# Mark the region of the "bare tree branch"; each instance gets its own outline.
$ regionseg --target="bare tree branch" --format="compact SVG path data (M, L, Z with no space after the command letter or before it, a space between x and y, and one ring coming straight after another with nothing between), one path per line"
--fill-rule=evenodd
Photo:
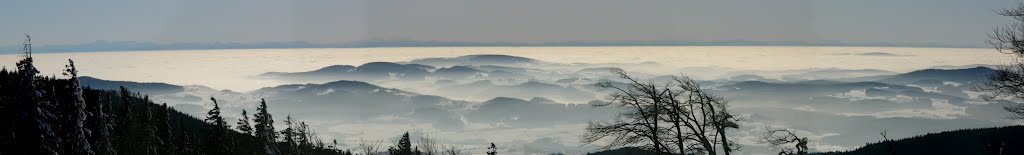
M736 120L727 110L726 101L702 89L696 81L683 77L676 77L671 81L659 84L650 81L645 82L633 77L622 71L612 71L627 82L624 86L611 82L601 82L596 86L616 91L608 95L609 102L598 106L615 105L628 110L609 122L591 122L587 128L587 133L581 136L581 143L593 143L604 139L610 142L604 149L609 149L613 147L638 146L660 152L678 154L713 154L722 153L727 155L736 150L736 146L726 135L725 129L738 128Z
M1024 2L1019 2L1015 8L996 10L996 13L1000 15L1010 17L1017 20L1010 24L993 28L992 32L988 34L989 40L985 41L992 45L998 52L1009 54L1013 54L1016 58L1014 64L1007 65L998 67L995 73L987 75L981 86L977 86L973 89L976 91L988 92L981 97L986 100L996 100L1005 97L1010 97L1020 99L1024 99L1024 64L1021 60L1024 56ZM1018 104L1012 106L1004 107L1004 109L1012 114L1008 119L1024 119L1024 105Z

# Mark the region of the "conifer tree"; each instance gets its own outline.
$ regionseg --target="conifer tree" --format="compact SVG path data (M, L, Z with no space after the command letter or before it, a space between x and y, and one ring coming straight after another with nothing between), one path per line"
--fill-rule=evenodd
M201 149L197 146L201 145L196 136L193 132L189 132L185 129L185 134L183 134L183 144L184 144L180 149L179 154L193 155L197 155L202 154Z
M257 108L257 112L254 116L255 128L255 135L257 139L257 144L260 148L263 154L278 154L277 143L276 144L277 137L277 133L273 126L274 122L271 114L269 114L265 100L261 99L261 105Z
M252 128L250 124L249 118L246 110L242 110L242 115L241 113L242 118L240 118L237 122L237 124L236 129L246 135L252 135L253 133Z
M58 148L56 147L59 141L49 121L54 117L49 108L49 103L40 99L44 92L36 88L36 74L39 73L33 65L31 38L26 35L26 42L22 45L25 52L24 58L16 64L20 76L18 88L19 93L14 100L18 102L14 107L14 111L18 113L15 119L17 119L13 125L15 138L14 143L12 154L39 154L43 155L54 154L58 154Z
M85 111L85 100L83 97L83 90L80 85L77 75L78 75L78 71L75 67L73 60L69 59L69 63L66 67L64 75L69 76L69 84L67 87L70 93L71 102L63 105L64 109L63 119L65 123L61 127L64 131L61 136L63 141L64 154L91 154L93 153L86 134L88 130L85 127L85 122L87 118Z
M296 132L294 126L294 121L290 115L288 115L285 120L285 124L286 128L285 129L281 131L282 139L284 143L284 147L281 152L284 154L297 154L296 143L297 143Z
M14 127L17 114L16 107L19 103L14 100L12 100L18 97L0 97L0 150L9 150L4 152L14 153L13 148L15 134ZM15 83L21 78L12 78L8 79L0 80L2 82L5 84L10 84ZM15 93L14 91L7 89L0 89L0 94L4 94L21 95L21 93ZM7 71L6 67L2 67L0 70L0 75L9 76L13 73L8 71Z
M411 155L413 152L411 143L408 132L406 132L400 137L396 143L396 146L393 147L389 149L389 153L393 155Z
M116 149L123 153L140 153L131 151L139 147L136 144L138 140L135 137L136 134L134 132L137 127L134 116L134 106L130 99L132 95L126 88L122 86L119 91L120 105L119 111L116 117L116 123L114 133L116 145Z
M244 148L239 149L248 154L259 154L257 149L253 148L258 148L256 144L252 138L253 130L250 124L249 119L247 112L243 108L241 116L237 122L236 129L240 131L245 136L239 137L235 142Z
M170 114L171 112L169 108L166 103L163 103L158 111L158 115L155 122L157 125L156 129L157 137L159 140L159 152L162 154L172 154L174 151L176 146L172 138L174 137L170 127Z
M306 122L300 122L295 131L296 131L295 135L296 135L298 152L309 152L313 146L312 141L311 143L311 138L308 127L305 123Z
M113 127L112 121L110 115L105 112L108 111L110 100L103 100L103 99L98 91L87 91L83 96L87 104L86 109L88 116L86 120L86 126L90 142L92 149L96 154L107 155L117 154L111 143L111 131Z
M156 134L157 130L157 122L153 114L152 105L144 105L144 109L142 118L141 118L143 126L142 134L141 134L143 141L142 145L145 145L146 150L145 150L147 154L158 154L159 150L158 148L161 144ZM145 103L149 102L148 96L144 98Z
M205 121L207 125L207 137L205 143L205 150L206 154L231 154L229 146L230 140L228 140L228 133L227 129L230 128L227 124L223 118L220 113L220 109L216 99L211 96L211 102L213 100L214 108L207 112L208 115Z
M178 154L187 155L196 154L198 153L196 148L194 147L197 143L194 138L192 132L189 132L189 129L186 128L183 123L184 119L177 119L178 123L177 124L178 132L181 134L178 134L178 139L180 139L180 143L181 145L176 148L175 152Z

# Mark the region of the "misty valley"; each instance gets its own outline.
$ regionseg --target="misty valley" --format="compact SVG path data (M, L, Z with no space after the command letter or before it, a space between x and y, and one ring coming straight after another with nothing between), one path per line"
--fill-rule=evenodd
M763 153L792 146L767 146L764 139L773 130L780 129L804 139L806 152L822 152L828 154L873 154L883 150L876 145L916 140L915 136L965 129L977 129L963 132L991 134L991 139L962 145L985 148L994 143L1014 142L998 148L1015 148L1019 139L1000 136L1020 135L1018 123L1005 119L1004 107L1016 106L1017 99L984 99L984 93L977 90L988 75L997 72L992 65L938 66L907 72L898 72L875 69L847 69L833 68L786 70L743 70L720 67L686 67L673 69L676 75L634 71L655 68L673 68L656 62L634 63L557 63L516 56L491 54L420 58L401 62L371 62L360 65L330 65L315 70L295 72L267 72L249 77L291 83L242 92L197 85L177 85L162 83L104 80L92 77L28 75L31 56L26 54L18 70L3 70L6 86L23 86L26 76L35 81L35 89L45 97L36 99L52 108L41 122L62 120L66 114L58 114L68 103L83 102L90 119L98 113L111 124L105 127L107 134L139 134L158 131L147 127L167 123L154 139L181 148L139 148L130 146L146 137L106 137L107 151L134 152L138 153L168 151L178 154L200 153L208 149L211 115L216 111L224 133L221 144L232 154L253 154L252 150L263 151L254 146L275 146L267 151L315 154L365 154L388 153L403 141L428 140L441 147L429 150L440 154L445 147L465 153L475 153L496 151L529 154L605 154L651 146L605 147L617 142L604 139L584 141L586 132L597 124L626 118L632 109L622 103L623 91L643 85L679 91L671 86L687 83L697 86L695 91L720 98L736 128L722 130L739 154ZM249 121L263 116L276 116L262 119L278 119L262 129L304 138L274 138L260 143ZM84 100L39 100L48 96L65 96L79 94ZM119 126L118 121L139 121L143 125L129 128ZM686 77L695 74L715 74L721 78L695 79ZM23 93L23 88L5 87L6 95ZM29 114L12 115L10 106L4 106L9 119ZM26 99L7 96L5 103L13 103ZM81 88L78 93L64 88L76 85ZM633 153L651 153L634 149ZM93 122L86 119L86 128ZM127 140L133 144L118 144ZM135 116L134 120L120 120Z
M598 0L220 0L130 1L95 0L89 1L9 1L0 7L0 155L1024 155L1024 0L965 1L961 0L867 0L845 1L803 0L732 0L728 1Z

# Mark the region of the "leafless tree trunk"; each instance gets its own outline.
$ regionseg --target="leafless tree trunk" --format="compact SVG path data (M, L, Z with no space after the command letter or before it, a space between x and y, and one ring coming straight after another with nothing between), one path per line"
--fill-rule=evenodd
M657 91L657 86L651 82L643 83L633 78L628 76L623 72L615 72L620 74L622 78L631 82L629 86L625 88L616 87L611 83L598 83L597 86L608 89L614 89L618 92L608 95L610 101L608 105L616 105L630 110L621 114L614 120L610 123L591 122L587 128L588 134L581 136L581 141L585 143L592 143L607 137L612 137L611 145L606 146L606 149L616 146L630 146L650 142L650 145L645 145L645 147L653 147L653 151L664 152L662 141L658 136L663 131L658 125L657 113L657 103L662 102L661 92Z
M883 142L887 144L887 151L888 151L890 155L895 155L895 146L893 140L889 139L887 136L887 132L883 130L881 133L880 133L883 138Z
M628 110L622 113L611 122L604 123L598 122L591 122L587 128L587 133L580 138L582 143L592 143L605 138L611 138L611 143L604 148L623 146L647 146L658 152L685 154L690 153L702 153L713 154L722 153L728 155L735 150L725 131L730 128L738 128L732 115L728 112L725 100L715 96L702 89L697 82L687 78L675 78L672 82L661 84L656 84L652 82L642 82L635 78L628 76L625 72L617 71L618 75L627 82L627 86L623 87L607 82L599 83L598 86L617 91L609 95L609 104L598 106L616 105Z
M1016 8L999 10L996 12L1000 15L1010 17L1016 20L1014 23L994 28L992 33L988 34L989 38L986 42L992 45L997 51L1008 54L1013 54L1015 57L1015 63L997 68L996 73L988 75L982 86L975 87L974 90L978 91L989 92L985 96L984 94L983 99L990 100L998 99L1002 97L1014 97L1018 99L1024 99L1024 61L1020 60L1024 57L1024 3L1019 3ZM1013 106L1004 107L1004 109L1013 114L1009 119L1024 119L1024 105L1018 104Z
M999 100L1008 97L1020 99L1024 99L1024 64L1019 61L1016 64L1004 66L1000 66L995 73L988 75L982 85L974 88L975 91L980 91L988 93L983 95L982 94L982 99L989 100ZM1013 115L1006 117L1010 119L1024 119L1024 104L1016 104L1018 105L1004 107L1004 109L1011 113Z
M363 155L371 155L379 153L382 146L383 140L369 140L361 139L360 142L357 146L359 150L363 152Z
M433 139L427 135L423 135L423 136L417 139L417 146L423 154L424 155L438 155L440 150L441 150L441 145L437 144L437 140Z
M809 141L807 138L798 137L796 134L786 129L777 129L773 130L765 127L766 131L762 136L761 143L766 143L769 147L780 151L780 155L808 155L808 149L807 145ZM786 146L791 145L793 146Z
M442 146L443 150L443 154L448 155L462 155L464 154L461 148L456 145L448 145L446 146Z

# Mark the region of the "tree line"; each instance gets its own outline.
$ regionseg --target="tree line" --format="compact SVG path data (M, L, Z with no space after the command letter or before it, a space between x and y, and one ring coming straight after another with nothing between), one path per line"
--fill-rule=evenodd
M275 129L273 116L269 113L267 103L263 99L251 117L245 109L234 126L227 123L216 98L210 98L213 107L203 119L177 111L166 104L155 104L148 96L133 92L123 87L118 90L99 90L83 87L78 80L78 71L73 61L69 60L63 73L67 78L52 76L41 76L33 64L30 38L26 37L23 58L17 62L15 70L0 69L0 154L27 155L53 155L64 154L87 155L114 155L118 154L137 155L160 155L167 154L196 155L207 154L228 155L271 154L290 155L353 155L352 150L339 148L335 139L329 145L306 123L287 116L283 119L284 129ZM388 153L399 155L465 154L453 146L445 148L430 139L421 139L421 145L411 150L407 132L400 142L387 151L365 150L364 155ZM487 154L496 154L496 147L491 151Z
M202 118L185 114L163 104L156 104L145 95L134 93L123 87L118 90L98 90L82 87L78 80L78 72L73 61L69 60L64 73L67 78L52 76L41 76L32 63L31 42L26 38L24 58L18 62L15 70L0 69L0 124L0 154L189 154L282 154L286 155L319 154L340 154L447 155L468 154L456 145L443 145L428 137L420 137L414 147L407 132L391 146L383 150L383 141L363 141L356 146L357 153L338 148L336 139L329 145L308 125L289 116L283 119L284 129L275 129L275 120L269 112L266 101L262 100L251 116L245 109L234 125L228 124L216 98L210 97L213 108ZM640 148L651 150L656 153L683 154L729 154L737 149L735 143L726 134L725 130L737 128L736 119L728 112L725 100L706 92L693 80L678 77L673 83L665 85L641 82L621 72L615 72L630 83L625 87L602 82L599 86L619 91L610 95L609 105L616 105L632 110L611 122L592 122L581 140L588 144L607 138L614 139L608 147L641 145ZM497 154L497 148L492 142L486 153L490 155Z

